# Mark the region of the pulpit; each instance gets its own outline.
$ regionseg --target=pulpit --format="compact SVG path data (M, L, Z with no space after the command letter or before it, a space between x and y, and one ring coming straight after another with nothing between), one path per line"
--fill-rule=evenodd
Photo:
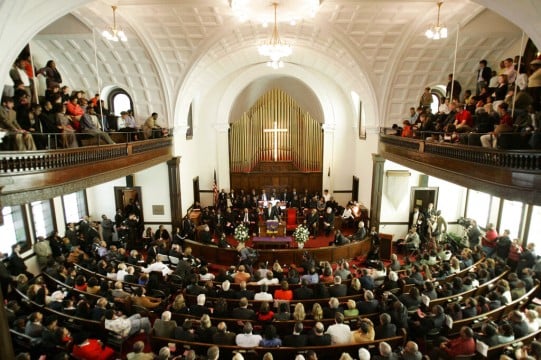
M394 235L392 234L385 234L381 233L379 234L380 246L380 259L383 260L390 260L390 259L392 252L392 244Z
M272 236L279 237L285 237L285 224L283 221L273 220L269 220L260 222L259 227L259 236L264 237Z

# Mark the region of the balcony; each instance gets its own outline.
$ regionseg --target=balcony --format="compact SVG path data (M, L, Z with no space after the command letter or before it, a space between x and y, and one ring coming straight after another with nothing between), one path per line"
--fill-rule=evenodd
M379 153L385 158L416 170L466 187L500 196L506 199L521 201L527 203L541 205L541 152L532 150L499 150L487 149L482 147L397 137L393 135L380 134Z
M70 149L65 149L21 152L11 151L0 152L0 202L3 206L14 205L51 198L66 193L82 189L125 176L171 159L172 155L172 137L114 144L110 145L88 146Z

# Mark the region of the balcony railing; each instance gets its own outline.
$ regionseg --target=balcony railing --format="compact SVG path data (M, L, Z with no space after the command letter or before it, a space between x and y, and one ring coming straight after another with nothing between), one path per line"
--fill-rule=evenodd
M102 162L142 153L172 146L172 136L163 138L114 144L103 144L66 149L44 150L18 152L20 151L4 151L0 152L0 176L5 175L12 175L16 174L58 170L74 166L82 166L97 162Z
M541 170L541 152L533 150L504 150L490 149L476 146L472 146L435 141L408 138L404 138L394 135L380 134L380 140L382 143L427 154L432 154L457 160L470 162L476 164L492 166L523 172L537 172Z

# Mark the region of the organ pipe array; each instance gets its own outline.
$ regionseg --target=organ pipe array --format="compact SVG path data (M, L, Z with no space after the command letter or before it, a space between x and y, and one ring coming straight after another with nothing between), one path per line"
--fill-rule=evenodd
M274 89L261 96L249 110L243 113L242 117L231 124L230 131L230 168L233 173L251 172L259 162L290 162L302 172L321 172L323 156L323 134L321 123L313 118L309 113L301 108L291 96L279 89Z

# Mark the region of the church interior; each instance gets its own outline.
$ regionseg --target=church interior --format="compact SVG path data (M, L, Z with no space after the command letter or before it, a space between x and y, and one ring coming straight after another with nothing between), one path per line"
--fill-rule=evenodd
M346 235L354 234L360 219L389 242L384 260L390 260L394 242L407 236L414 207L426 211L430 203L446 220L446 231L463 238L467 231L461 220L474 219L484 229L489 223L525 248L531 244L541 246L541 175L541 156L537 146L512 147L501 139L498 147L488 148L475 136L441 132L434 135L396 136L396 128L417 117L416 111L440 114L443 98L456 97L456 106L467 106L466 89L478 96L480 60L486 60L496 79L505 72L504 60L511 58L532 87L514 91L533 94L533 139L541 124L541 51L541 8L536 0L247 0L48 0L0 1L0 73L4 82L2 108L7 108L7 98L17 97L17 85L45 109L51 87L50 60L62 78L55 86L68 94L59 102L70 103L72 91L82 92L99 116L99 125L112 139L107 145L80 130L73 147L66 147L64 128L46 136L30 150L8 148L27 136L1 131L0 170L0 253L8 257L14 244L21 244L21 255L30 274L41 272L34 245L54 232L63 237L70 225L86 218L102 223L129 207L138 214L137 239L149 227L153 233L161 226L172 235L181 232L184 220L194 214L197 225L203 224L199 208L217 207L222 193L236 192L239 212L250 204L241 197L256 192L257 223L264 221L267 200L262 191L283 201L284 238L293 233L285 229L285 214L297 190L299 208L314 208L310 198L328 193L340 210L355 208L353 227L343 227ZM305 246L332 263L342 258L355 258L368 248L354 243L340 251L320 249L322 242L333 241L334 231L325 238L321 219L318 242ZM197 238L193 245L194 253L225 267L236 260L236 249L208 250ZM261 259L300 263L304 253L288 242L283 256L262 247ZM0 317L2 340L1 358L14 358L5 314ZM14 78L20 58L29 64L30 85ZM280 47L280 55L263 54L263 46ZM135 121L134 130L123 128L126 116ZM261 238L269 225L249 230ZM302 210L294 215L302 222L310 213ZM429 102L423 103L423 89L429 88ZM221 235L212 231L212 242L217 244ZM233 199L225 197L224 215ZM303 193L311 194L302 206ZM228 238L236 237L232 226Z

